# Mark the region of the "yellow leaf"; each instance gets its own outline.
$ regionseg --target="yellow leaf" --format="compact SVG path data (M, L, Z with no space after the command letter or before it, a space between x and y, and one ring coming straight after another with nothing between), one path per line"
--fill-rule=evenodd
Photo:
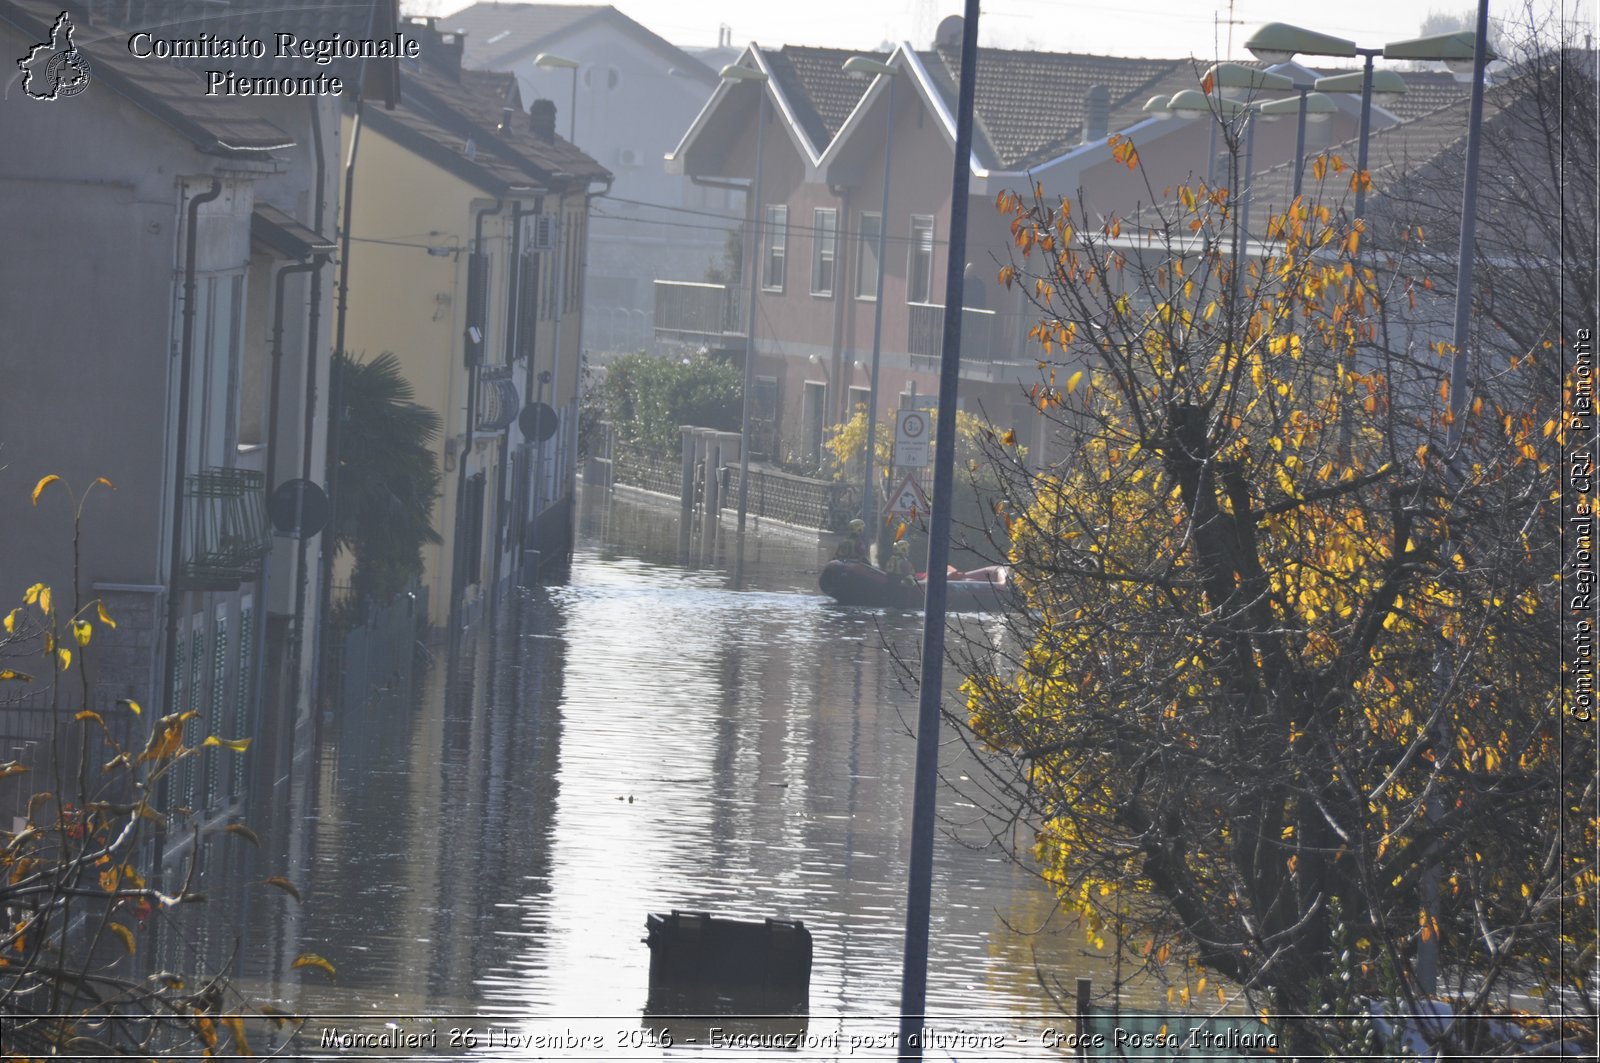
M44 477L39 480L32 492L32 504L36 507L43 490L52 483L61 479L58 475L52 474Z
M104 602L96 602L98 617L101 623L111 628L115 629L117 626L116 622L110 617L103 603Z
M108 924L108 928L122 943L130 956L136 953L136 944L133 931L123 924L112 922Z
M51 612L52 593L49 587L42 585L38 595L38 603L40 610L48 616Z
M101 484L115 491L115 486L107 477L102 476L96 478L94 482L96 484Z
M14 633L16 620L21 611L21 606L7 614L3 621L4 629L8 634Z
M301 896L298 890L291 881L282 876L273 876L265 880L265 884L275 887L293 897L297 902L301 901ZM298 961L294 966L299 966Z
M236 1015L222 1017L220 1021L229 1031L233 1038L235 1051L235 1055L247 1058L253 1058L246 1036L243 1020Z
M239 753L246 752L252 740L248 738L229 740L221 739L213 734L205 738L202 744L208 747L223 747Z
M61 670L65 670L70 667L72 656L71 650L63 647L57 650L57 654Z
M313 953L302 953L292 962L291 969L296 969L304 967L314 967L324 971L330 979L335 978L335 970L332 964L320 956Z
M1066 387L1068 394L1072 394L1081 381L1083 376L1083 371L1074 372L1069 378Z
M242 838L254 846L259 847L259 838L252 830L243 824L236 823L227 825L225 830Z
M36 583L28 588L24 596L25 604L31 605L36 603L41 592L45 589L45 585L41 583Z
M142 715L142 711L141 707L137 702L130 699L119 699L117 704L122 705L126 705L134 715Z
M90 623L86 621L74 620L72 623L75 637L80 647L85 647L89 644L92 634L92 629Z
M78 712L74 717L75 721L93 720L103 725L104 721L100 714L92 710L85 709Z
M0 680L14 680L27 682L32 680L32 676L7 668L0 668Z

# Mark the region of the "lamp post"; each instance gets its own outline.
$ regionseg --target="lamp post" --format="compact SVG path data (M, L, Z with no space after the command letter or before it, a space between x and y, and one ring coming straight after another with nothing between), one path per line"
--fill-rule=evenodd
M535 66L546 69L569 69L571 73L571 91L569 99L569 142L575 143L575 109L577 74L580 65L578 61L552 53L539 53L534 60Z
M872 354L870 366L867 430L865 450L862 510L862 520L875 545L879 538L876 522L876 493L873 480L879 390L886 232L888 225L888 200L889 196L896 67L862 56L851 56L841 65L844 71L855 77L883 77L888 79L884 156L884 167L877 247L877 260Z
M1354 42L1283 23L1269 23L1262 26L1244 45L1260 60L1269 63L1287 63L1297 54L1337 57L1362 57L1360 127L1357 165L1359 174L1366 175L1372 94L1375 90L1374 58L1380 55L1388 59L1441 60L1457 72L1465 62L1469 71L1473 56L1474 34L1452 33L1392 43L1376 48L1359 47ZM1358 181L1356 188L1355 217L1364 217L1365 181ZM1320 83L1315 87L1325 91L1337 91Z
M756 69L730 63L721 69L720 76L724 82L754 82L758 84L756 153L750 192L752 237L751 252L746 261L749 278L749 297L746 312L746 343L743 372L743 391L741 421L740 474L737 514L737 529L741 534L745 529L748 506L749 458L751 446L751 404L753 385L754 337L761 251L762 209L760 198L767 74Z

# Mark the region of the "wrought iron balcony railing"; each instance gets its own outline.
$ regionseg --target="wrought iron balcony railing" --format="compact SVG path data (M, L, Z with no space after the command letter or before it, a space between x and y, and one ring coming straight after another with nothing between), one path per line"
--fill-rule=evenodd
M265 478L261 472L232 468L207 468L185 478L183 563L178 577L182 587L191 590L232 590L260 575L262 559L271 551L271 534L266 505Z
M504 430L516 419L521 410L521 399L513 377L512 367L496 366L478 368L478 394L474 430L480 432L492 432Z

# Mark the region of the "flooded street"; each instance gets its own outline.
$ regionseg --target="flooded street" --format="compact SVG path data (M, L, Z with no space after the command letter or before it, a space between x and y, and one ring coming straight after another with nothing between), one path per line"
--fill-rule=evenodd
M813 590L824 547L787 531L765 529L749 538L742 590L723 566L690 570L675 563L675 511L620 498L589 498L570 584L516 594L455 673L438 660L409 704L336 712L325 728L317 780L283 854L305 904L270 899L254 911L254 933L269 943L244 965L283 1006L318 1015L481 1017L511 1029L565 1029L584 1016L595 1030L639 1029L649 986L645 914L682 909L732 917L802 919L814 938L809 1034L881 1034L895 1029L899 992L917 698L902 685L894 654L916 657L921 616L842 608ZM1036 964L1068 984L1083 968L1081 931L1033 933L1053 910L1049 892L990 844L992 824L948 786L942 786L934 881L928 1004L931 1025L1034 1035L1064 1011L1038 984ZM975 766L952 730L940 754L942 771L956 781ZM307 951L325 957L339 972L331 986L314 971L287 972L288 959ZM1037 1059L1038 1041L1014 1054Z

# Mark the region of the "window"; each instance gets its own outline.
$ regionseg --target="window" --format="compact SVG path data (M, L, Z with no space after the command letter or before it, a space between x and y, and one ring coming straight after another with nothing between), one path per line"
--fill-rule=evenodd
M763 239L763 261L762 285L765 290L783 291L785 279L787 207L782 205L769 205L766 209L766 218Z
M862 212L859 221L859 237L856 274L856 298L871 301L876 299L879 259L878 253L882 222L881 214Z
M933 242L934 220L932 216L913 215L911 222L911 236L910 259L908 266L907 293L908 303L930 303L933 278Z
M778 413L780 408L778 378L769 376L756 376L752 402L751 425L751 440L752 458L770 461L777 450Z
M813 265L811 287L812 295L832 296L834 287L837 229L837 211L832 209L816 209L814 213L813 242Z
M189 400L188 463L193 472L206 467L230 466L239 441L240 355L245 275L214 275L200 277L196 283L194 333L195 343L192 384Z
M870 402L870 388L851 386L848 389L848 406L845 412L847 417L853 416L856 412L865 410Z
M803 459L808 462L821 461L826 418L826 382L806 381L804 387L802 415Z

